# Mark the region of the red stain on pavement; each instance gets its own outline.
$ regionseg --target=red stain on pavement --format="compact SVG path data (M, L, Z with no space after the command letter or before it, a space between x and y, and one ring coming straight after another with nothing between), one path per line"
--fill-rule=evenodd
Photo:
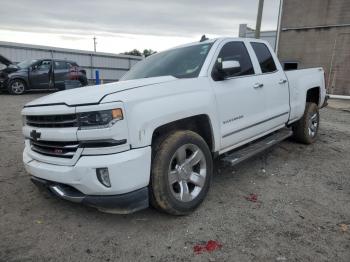
M245 197L248 201L255 202L257 202L258 198L257 194L252 194L254 193L250 194L249 195Z
M223 245L214 240L210 240L205 244L199 244L194 246L193 249L193 250L196 255L201 254L204 252L212 252L216 250L221 248L222 246Z

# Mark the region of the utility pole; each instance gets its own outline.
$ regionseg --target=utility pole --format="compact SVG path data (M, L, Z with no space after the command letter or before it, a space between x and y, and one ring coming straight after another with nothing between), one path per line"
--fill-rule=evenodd
M96 52L96 46L97 44L96 39L97 39L94 35L93 39L94 43L94 52Z
M281 30L281 22L282 18L283 4L283 0L280 0L279 11L278 17L277 32L275 47L275 52L278 57L279 45Z
M257 17L255 32L255 38L259 39L260 37L261 24L262 18L263 8L264 4L264 0L259 0L258 10Z

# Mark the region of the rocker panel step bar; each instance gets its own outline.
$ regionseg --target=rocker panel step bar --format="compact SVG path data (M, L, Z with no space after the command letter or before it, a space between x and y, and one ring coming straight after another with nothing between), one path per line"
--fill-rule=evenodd
M281 130L267 136L259 139L244 146L240 148L225 154L225 156L221 160L233 166L257 154L262 152L267 149L280 142L291 136L292 136L293 132L289 129L286 128Z

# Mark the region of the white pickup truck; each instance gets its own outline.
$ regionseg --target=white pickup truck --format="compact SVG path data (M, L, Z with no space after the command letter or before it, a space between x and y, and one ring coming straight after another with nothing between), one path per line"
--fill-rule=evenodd
M319 110L326 102L324 72L322 68L307 69L284 72L271 47L264 41L253 39L229 38L219 38L188 44L155 54L138 63L119 82L59 92L35 100L25 105L22 111L24 126L25 148L23 154L24 165L34 183L43 186L60 198L92 206L106 212L129 213L145 208L151 205L170 214L179 215L188 214L198 207L207 194L213 173L213 158L224 154L221 159L234 164L292 135L300 142L309 144L315 141L319 125Z

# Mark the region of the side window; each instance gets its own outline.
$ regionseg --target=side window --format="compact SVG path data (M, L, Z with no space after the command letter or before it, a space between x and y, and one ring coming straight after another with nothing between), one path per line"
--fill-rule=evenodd
M49 60L44 60L38 65L37 69L40 70L49 70L51 66L51 61Z
M68 69L67 62L63 61L54 61L54 65L55 69L59 70L62 69L67 69L67 67Z
M219 54L217 59L215 68L218 68L218 64L222 63L224 61L235 60L239 62L241 67L241 68L240 72L235 72L226 76L228 77L241 76L250 75L254 74L254 69L248 52L243 42L229 42L224 45L221 50Z
M253 42L255 43L251 43L251 44L258 59L258 61L260 65L262 73L267 73L277 71L276 66L272 56L268 48L265 44L261 43L259 43Z

